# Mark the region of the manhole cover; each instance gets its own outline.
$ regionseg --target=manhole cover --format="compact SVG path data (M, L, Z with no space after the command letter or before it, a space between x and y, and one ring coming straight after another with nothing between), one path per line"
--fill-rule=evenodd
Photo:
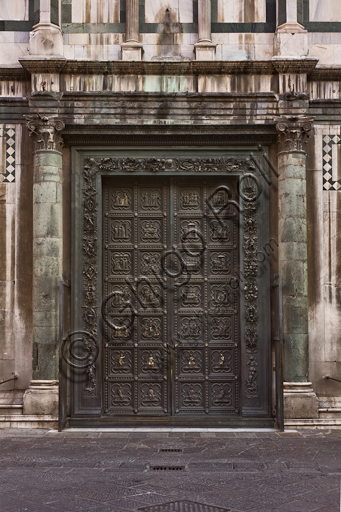
M145 507L137 509L144 512L229 512L230 509L223 508L211 505L197 503L190 501L185 500L179 501Z

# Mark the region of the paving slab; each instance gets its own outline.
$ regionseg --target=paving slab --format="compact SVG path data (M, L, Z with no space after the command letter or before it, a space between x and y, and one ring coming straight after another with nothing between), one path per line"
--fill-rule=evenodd
M78 512L123 512L190 511L273 512L340 512L341 436L332 431L292 431L283 433L266 430L250 431L197 429L193 431L137 429L131 430L70 429L60 433L47 430L2 429L0 435L0 512Z

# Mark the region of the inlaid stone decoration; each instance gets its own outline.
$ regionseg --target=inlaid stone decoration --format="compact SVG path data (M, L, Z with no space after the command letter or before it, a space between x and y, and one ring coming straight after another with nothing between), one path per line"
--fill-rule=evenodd
M337 148L341 143L341 136L337 135L325 135L323 138L323 190L339 190L341 187L341 179L335 180L337 173L337 168L338 164L337 160L338 152L341 148Z
M4 125L0 127L0 182L7 183L13 183L15 180L15 126Z

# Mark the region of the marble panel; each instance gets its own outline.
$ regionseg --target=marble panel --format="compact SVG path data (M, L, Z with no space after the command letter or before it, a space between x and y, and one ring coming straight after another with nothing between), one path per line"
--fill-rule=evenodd
M321 44L315 44L309 47L309 56L312 57L317 57L319 60L319 65L330 65L334 64L334 47L333 45Z
M250 22L266 22L266 0L218 0L218 22L227 23Z
M84 0L72 0L72 23L118 23L120 20L120 0L98 0L94 1Z
M337 0L309 0L309 15L310 21L321 22L341 22L341 3Z
M29 19L28 0L0 0L0 20L17 20L24 21Z
M193 4L192 0L145 0L145 23L163 23L166 18L166 9L170 9L170 21L174 23L193 23Z

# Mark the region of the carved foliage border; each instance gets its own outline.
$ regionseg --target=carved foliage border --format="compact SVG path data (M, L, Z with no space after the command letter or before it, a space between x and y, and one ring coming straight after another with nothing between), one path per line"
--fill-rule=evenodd
M255 172L254 166L249 159L224 158L93 158L85 158L83 196L83 306L83 327L97 337L98 310L97 299L98 292L97 271L97 256L98 250L97 221L96 178L97 172L178 172L233 172L240 171ZM258 342L258 312L257 263L256 256L258 243L257 228L257 203L243 201L244 217L244 266L245 282L244 286L245 298L245 334L247 359L245 376L246 397L253 398L258 396L257 346ZM83 396L89 398L97 398L96 375L96 363L88 367L86 384L83 390Z

